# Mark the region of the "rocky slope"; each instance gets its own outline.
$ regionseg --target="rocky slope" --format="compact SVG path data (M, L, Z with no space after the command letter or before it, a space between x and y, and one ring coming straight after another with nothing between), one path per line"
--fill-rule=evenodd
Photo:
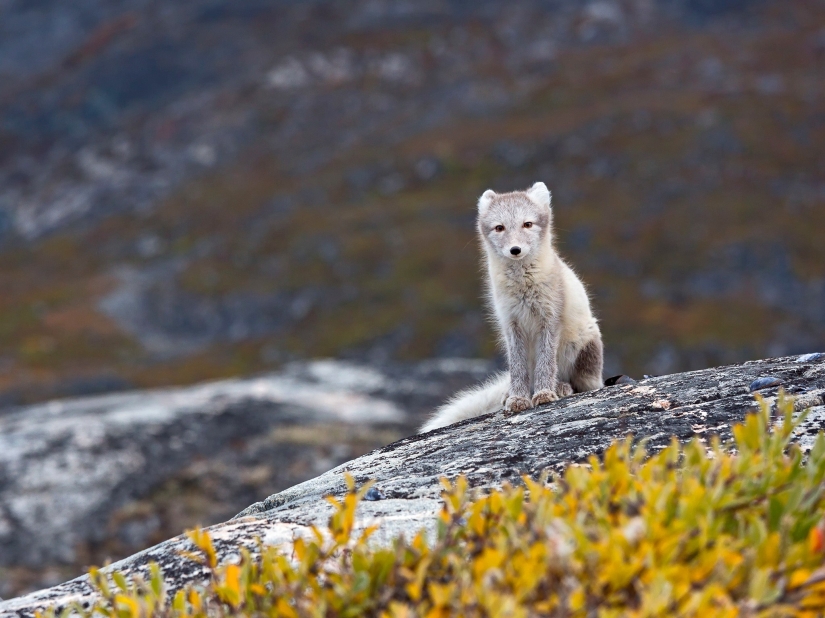
M221 522L260 497L290 487L371 450L414 432L429 411L456 389L485 377L491 368L482 362L453 360L407 365L385 365L380 368L344 362L324 361L292 364L279 373L181 388L122 393L50 402L0 414L0 598L52 585L83 573L88 565L124 557L178 534L184 528Z
M483 318L472 220L474 199L487 187L505 190L543 180L553 189L561 247L589 284L603 324L611 373L664 373L803 351L825 343L825 255L819 232L825 226L824 89L825 11L819 2L726 0L526 0L517 4L464 0L391 1L165 0L10 0L0 3L0 401L18 404L60 396L184 383L270 370L294 358L424 359L439 356L491 357L494 342Z
M712 435L729 438L731 425L741 420L752 403L755 389L770 400L780 387L797 396L796 408L811 408L810 415L795 437L804 449L812 444L815 434L825 427L825 354L810 354L659 377L579 395L516 415L494 414L395 442L249 507L233 519L210 529L222 560L235 556L240 545L254 549L256 537L273 546L288 543L297 535L308 534L310 525L324 525L332 507L322 497L344 493L342 473L348 470L359 483L375 479L379 499L360 505L357 526L380 525L376 540L383 543L400 533L409 534L422 528L432 529L440 504L439 478L465 474L475 488L496 487L505 481L518 482L520 475L560 469L566 464L603 451L614 440L628 434L648 438L652 449L666 445L673 435L680 440L707 439ZM159 562L172 589L203 578L201 569L178 554L189 542L177 537L108 567L130 574L145 573L149 561ZM36 609L65 606L69 601L88 601L93 593L85 576L59 586L0 604L0 616L32 615Z

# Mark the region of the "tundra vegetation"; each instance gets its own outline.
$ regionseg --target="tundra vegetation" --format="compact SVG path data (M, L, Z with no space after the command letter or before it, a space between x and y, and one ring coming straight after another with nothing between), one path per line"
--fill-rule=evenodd
M825 611L825 484L825 438L821 433L807 454L790 441L805 415L794 415L792 399L780 394L775 408L759 398L759 409L734 428L731 444L698 438L684 445L675 440L657 452L650 452L643 441L618 440L599 457L568 466L562 475L523 479L523 487L506 486L485 495L474 494L463 477L445 481L437 538L398 538L390 548L369 542L373 528L353 535L357 504L371 487L347 479L349 491L341 500L329 497L336 508L326 530L314 529L311 538L297 538L290 548L261 546L258 554L242 550L237 561L220 565L208 531L197 529L188 533L194 547L189 557L204 565L204 583L173 592L166 590L161 570L155 565L149 581L126 581L122 574L93 569L91 575L102 596L97 605L65 609L85 617L190 616L515 616L816 616Z
M15 237L15 213L0 213L0 398L13 404L116 388L178 385L269 370L292 358L344 357L419 360L440 356L491 357L495 342L483 316L473 225L475 199L486 189L521 189L540 179L553 191L561 251L589 285L614 372L663 374L824 347L825 335L823 164L821 144L825 143L825 6L813 1L560 2L558 11L524 0L515 13L506 3L464 3L460 18L414 2L406 19L387 3L240 3L193 0L157 29L154 3L124 2L121 9L89 13L77 3L44 2L42 20L72 28L97 20L100 30L80 33L72 62L27 82L6 82L0 108L0 203L57 218L54 229L28 241ZM2 59L34 62L30 41L44 38L25 6L12 3ZM271 75L296 66L311 76L317 63L334 68L340 51L352 74L319 76L289 86ZM399 82L371 72L388 60L407 68ZM719 15L677 17L680 5ZM610 4L618 23L589 13ZM63 219L72 204L83 213Z

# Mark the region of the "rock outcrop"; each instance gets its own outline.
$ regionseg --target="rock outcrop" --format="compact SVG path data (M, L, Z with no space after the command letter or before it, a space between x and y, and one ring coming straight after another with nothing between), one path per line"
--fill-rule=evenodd
M804 449L812 445L815 434L825 426L825 354L810 354L646 379L637 383L616 385L572 397L516 415L498 413L473 419L425 434L408 437L342 465L318 477L256 503L231 520L211 527L210 531L222 560L233 557L242 545L254 550L256 537L271 545L287 544L298 535L308 534L310 525L324 525L332 509L322 497L344 493L343 471L351 473L359 484L375 479L378 499L360 504L357 526L380 525L377 542L387 542L399 533L410 534L422 528L432 529L440 504L440 477L466 476L475 488L498 487L505 481L518 482L522 474L536 475L545 470L560 470L564 465L602 452L613 440L630 434L648 439L652 450L665 445L673 435L683 442L695 437L706 440L713 434L728 439L732 428L753 405L754 390L771 400L781 387L797 397L796 408L811 408L810 416L794 437ZM150 562L159 562L172 589L203 579L201 567L181 557L178 551L189 546L185 537L177 537L109 566L130 575L145 573ZM0 604L0 616L28 615L47 607L62 608L72 601L89 602L95 594L85 576L66 583Z
M453 391L486 376L493 368L485 362L452 360L378 367L339 361L320 361L292 364L279 373L186 387L132 392L57 401L0 414L0 598L57 584L85 572L88 565L131 555L198 523L207 525L226 520L256 499L312 478L344 462L414 432L429 411Z

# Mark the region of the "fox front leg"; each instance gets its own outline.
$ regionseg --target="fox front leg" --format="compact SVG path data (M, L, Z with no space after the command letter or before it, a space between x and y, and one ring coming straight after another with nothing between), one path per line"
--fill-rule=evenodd
M535 392L531 401L533 407L558 400L560 395L572 394L572 389L569 384L558 384L557 352L559 341L559 330L557 325L543 327L539 334L536 349L535 384Z
M527 341L523 331L514 321L509 326L505 335L507 346L508 362L510 377L510 385L507 398L504 403L505 409L510 412L518 412L531 408L530 393L530 378L527 357Z

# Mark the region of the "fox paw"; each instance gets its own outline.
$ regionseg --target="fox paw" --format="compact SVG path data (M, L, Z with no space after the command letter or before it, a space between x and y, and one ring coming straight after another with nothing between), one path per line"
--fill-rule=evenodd
M517 396L509 396L505 402L505 409L509 412L520 412L528 409L532 406L529 398Z
M542 390L535 393L532 398L532 402L533 406L536 406L558 400L559 396L556 391L552 390Z
M569 383L565 382L559 382L556 388L556 392L559 397L566 397L574 394L573 387Z

